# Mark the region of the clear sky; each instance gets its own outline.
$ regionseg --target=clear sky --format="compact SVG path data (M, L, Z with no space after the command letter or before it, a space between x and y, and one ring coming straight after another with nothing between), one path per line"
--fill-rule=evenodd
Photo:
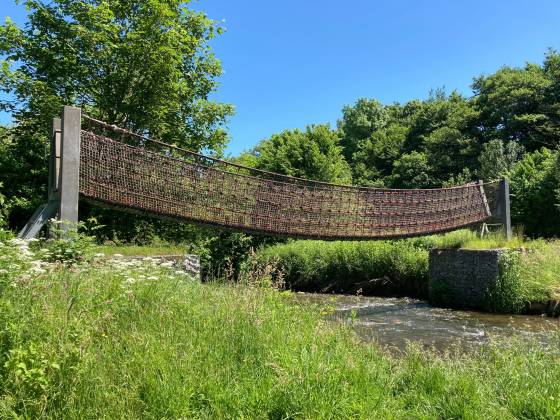
M273 1L251 0L201 0L193 3L194 8L205 11L211 18L225 21L227 32L213 42L214 52L222 61L225 73L221 79L221 87L213 98L236 105L236 114L227 124L232 138L227 152L236 154L255 145L261 139L287 128L303 128L306 124L330 122L334 127L344 105L353 103L360 97L374 97L385 103L426 97L430 89L441 87L471 95L470 85L474 76L491 73L503 65L522 66L527 61L540 63L548 48L560 49L560 1L556 0L392 0L293 0ZM18 23L24 22L25 14L21 6L14 6L12 0L0 0L3 15L9 15ZM2 116L0 121L6 122L8 116Z

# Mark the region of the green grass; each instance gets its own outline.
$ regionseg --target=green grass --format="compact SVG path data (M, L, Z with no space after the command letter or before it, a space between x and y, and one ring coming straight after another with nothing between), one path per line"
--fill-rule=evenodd
M261 265L276 265L283 274L283 279L290 288L310 291L332 286L333 291L348 291L356 284L374 279L387 278L389 282L386 287L390 294L423 296L427 294L428 251L424 248L407 241L372 241L354 242L294 241L284 244L279 244L259 250L253 258Z
M560 299L560 241L555 241L540 246L521 254L519 260L519 275L522 280L525 295L536 302L544 302L548 299Z
M290 418L557 418L560 414L560 375L559 340L554 336L546 350L535 344L501 344L470 355L452 354L439 356L414 348L400 358L385 354L374 344L361 342L348 326L324 320L319 307L294 305L290 293L255 287L194 283L162 269L103 260L80 266L42 265L9 247L1 246L0 261L0 418Z
M521 233L515 233L511 239L507 240L501 231L490 233L481 238L479 232L467 229L454 231L441 235L434 235L411 239L409 241L419 246L430 248L451 248L482 249L505 248L511 249L537 247L544 241L538 240L537 241L524 239Z
M120 254L124 256L154 256L177 255L182 255L188 253L186 246L176 245L169 245L165 244L163 245L147 245L143 246L135 245L121 245L117 246L113 245L98 245L92 248L94 252L102 253L108 256L111 256L116 254Z

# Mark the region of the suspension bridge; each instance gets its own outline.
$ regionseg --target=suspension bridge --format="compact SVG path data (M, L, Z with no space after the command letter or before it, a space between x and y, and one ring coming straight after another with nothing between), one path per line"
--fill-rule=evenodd
M52 125L49 167L49 202L40 207L20 233L21 238L35 237L50 218L73 223L78 223L78 201L82 200L136 214L213 226L255 234L333 240L387 239L424 235L448 231L475 224L491 222L504 224L506 235L511 235L509 216L509 195L507 182L475 183L447 188L410 190L371 188L334 184L286 176L243 166L190 151L82 115L80 108L64 107L61 119L55 118Z

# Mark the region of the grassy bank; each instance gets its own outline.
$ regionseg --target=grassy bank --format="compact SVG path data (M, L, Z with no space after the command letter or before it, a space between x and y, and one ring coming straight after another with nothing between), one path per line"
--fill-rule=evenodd
M427 296L428 252L426 248L407 241L372 241L354 242L294 241L284 244L280 244L259 250L252 259L258 265L273 265L278 267L288 288L306 291L339 292L354 293L361 288L364 293L388 295Z
M463 230L447 234L397 241L336 242L312 241L294 241L261 249L252 258L249 267L270 265L277 267L288 287L296 290L419 297L426 298L428 281L428 251L433 248L466 248L471 249L506 248L511 250L511 256L503 265L500 289L489 304L488 310L506 312L521 312L529 302L544 302L560 298L560 241L524 240L517 236L508 242L498 234L481 239L473 231Z
M547 351L534 344L517 344L486 349L474 356L449 355L439 356L413 349L398 359L382 353L376 345L360 342L348 326L326 322L317 307L292 304L291 294L266 288L194 283L175 272L143 262L104 259L71 266L43 263L25 245L0 247L0 417L89 418L388 418L552 418L560 415L559 343L555 341Z
M188 253L188 250L186 246L166 244L160 245L148 245L144 246L134 245L122 245L118 246L108 245L98 245L92 248L93 252L102 253L106 255L111 256L118 254L125 256L152 256L156 255L160 256L173 255L182 255Z

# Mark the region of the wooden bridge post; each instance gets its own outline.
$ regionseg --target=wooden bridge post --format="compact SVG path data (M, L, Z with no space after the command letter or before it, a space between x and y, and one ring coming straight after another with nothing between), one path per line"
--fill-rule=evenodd
M510 203L509 182L504 178L500 183L498 189L497 209L497 213L503 226L505 236L507 240L512 239L512 231L511 218Z
M61 125L60 160L60 169L58 173L58 193L56 197L58 204L58 220L63 222L61 227L64 232L76 227L78 220L79 182L80 149L81 127L81 109L69 106L64 106L62 114ZM57 158L55 154L54 159L55 169ZM55 150L56 148L56 138L55 140Z

